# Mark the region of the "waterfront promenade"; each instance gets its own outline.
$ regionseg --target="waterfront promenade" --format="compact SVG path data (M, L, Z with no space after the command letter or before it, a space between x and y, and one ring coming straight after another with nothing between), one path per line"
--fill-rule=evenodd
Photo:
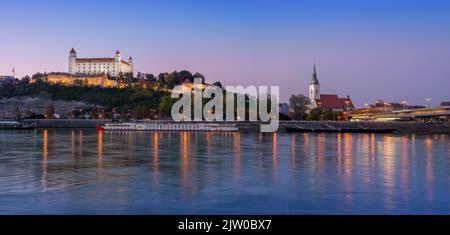
M412 122L332 122L324 121L326 122L314 121L280 121L279 132L285 132L286 127L290 127L313 128L318 129L325 126L335 128L342 129L375 128L396 129L395 133L422 133L427 134L446 133L450 133L450 123L434 123ZM28 121L35 121L39 128L94 128L98 125L101 125L105 123L111 122L111 120L105 119L101 119L97 120L93 119L40 119L36 120L25 120ZM235 122L240 131L260 131L260 122Z

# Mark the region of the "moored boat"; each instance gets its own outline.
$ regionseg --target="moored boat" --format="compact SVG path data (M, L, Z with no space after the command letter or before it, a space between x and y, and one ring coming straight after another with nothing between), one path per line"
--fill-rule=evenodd
M369 133L392 133L396 131L396 129L388 128L339 128L341 129L333 128L307 128L291 127L287 127L285 128L286 132L295 132L304 133L308 132L321 133Z
M0 120L0 130L27 130L34 129L36 128L36 124L32 122L21 122L13 120Z
M162 122L128 122L124 123L107 123L96 128L100 131L187 131L210 132L234 132L239 131L235 124L208 123L184 123Z

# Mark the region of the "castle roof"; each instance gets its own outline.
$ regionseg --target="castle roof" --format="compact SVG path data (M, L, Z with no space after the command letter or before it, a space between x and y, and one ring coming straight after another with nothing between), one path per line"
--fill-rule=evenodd
M76 63L106 63L115 62L115 59L113 58L77 58L76 61ZM127 65L130 65L127 61L121 60L121 63L123 63Z
M79 58L75 61L78 63L90 63L107 62L113 62L115 61L114 58Z
M314 63L314 69L313 76L310 82L311 85L320 85L319 80L317 78L316 66Z
M72 48L70 52L71 53L76 53L74 48Z

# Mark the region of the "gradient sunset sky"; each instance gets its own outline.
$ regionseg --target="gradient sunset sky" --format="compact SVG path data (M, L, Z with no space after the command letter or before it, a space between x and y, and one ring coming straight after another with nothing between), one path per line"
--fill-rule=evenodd
M184 69L204 74L208 82L220 81L225 85L279 85L283 102L292 94L307 94L308 84L311 78L313 63L317 63L318 77L322 86L322 93L335 93L345 97L348 93L358 106L379 99L399 102L406 99L415 104L425 104L425 98L432 97L434 106L450 98L450 1L441 0L341 0L299 0L295 1L229 0L102 1L68 1L34 0L0 1L0 75L10 74L14 65L18 77L35 73L56 71L67 72L67 59L70 48L75 47L79 57L113 57L115 51L120 50L124 59L133 56L135 63L135 71L158 73Z

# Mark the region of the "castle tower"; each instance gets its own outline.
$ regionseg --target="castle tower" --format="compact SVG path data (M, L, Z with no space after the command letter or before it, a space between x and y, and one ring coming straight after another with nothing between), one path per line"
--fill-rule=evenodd
M121 62L121 56L119 51L117 50L115 54L115 58L114 56L115 59L115 62Z
M69 54L69 58L68 59L69 61L68 66L69 64L68 68L68 72L71 74L75 74L76 72L76 67L75 69L77 57L76 52L74 49L75 48L72 48Z
M133 70L133 59L130 55L128 62L130 65L132 72Z
M320 84L318 78L317 80L317 75L316 66L314 63L314 69L313 76L310 82L309 89L309 96L311 103L311 108L315 108L317 107L316 100L320 99Z

